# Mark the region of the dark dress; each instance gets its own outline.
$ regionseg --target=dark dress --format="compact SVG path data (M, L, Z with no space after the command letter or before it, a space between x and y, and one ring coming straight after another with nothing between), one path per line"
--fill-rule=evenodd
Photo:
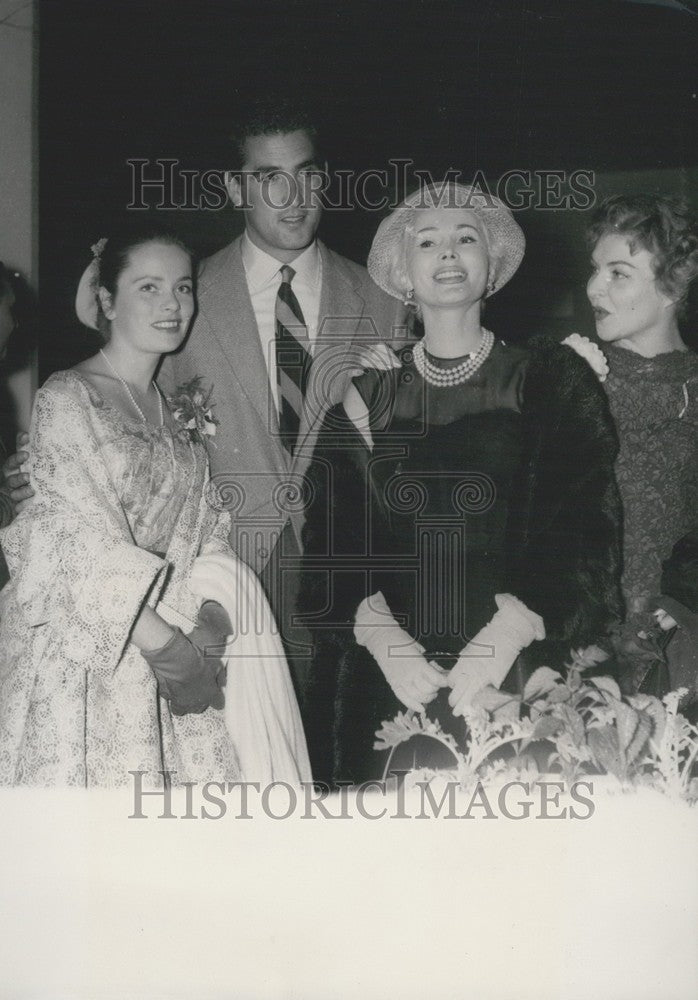
M616 466L616 474L623 504L624 520L623 555L624 559L622 583L628 616L637 616L646 609L649 599L658 593L662 561L669 558L674 543L688 531L698 529L698 355L691 351L674 351L651 358L645 358L629 350L610 345L605 348L610 368L606 389L619 436L620 450Z
M615 469L623 505L623 564L622 587L628 618L617 634L616 649L623 681L628 690L642 689L660 696L679 684L682 674L677 660L679 644L672 643L669 648L669 672L655 669L653 656L644 657L636 639L639 630L651 628L653 620L647 605L660 591L661 563L670 557L673 545L688 532L698 530L698 355L692 351L673 351L648 358L610 344L605 349L609 364L609 375L605 386L621 444Z
M399 624L425 647L427 656L450 668L462 647L494 616L496 593L512 592L543 617L551 641L535 644L533 662L550 662L579 640L596 638L619 610L618 501L612 470L617 446L603 393L587 366L568 349L541 339L531 351L497 342L480 370L463 385L435 389L419 376L408 348L401 353L402 368L391 373L367 372L354 383L368 405L374 446L370 453L340 406L328 414L309 473L314 499L307 513L301 607L308 616L316 650L306 697L305 719L314 776L328 782L380 777L386 757L372 750L376 729L403 708L371 656L353 637L354 615L363 598L380 590ZM427 710L455 733L464 724L450 713L445 688ZM522 678L515 672L508 681L516 687Z
M381 590L395 617L404 622L403 627L426 648L427 653L457 653L495 614L494 595L505 587L504 541L513 479L521 461L521 399L527 361L525 351L496 343L490 358L467 384L435 389L423 381L410 361L406 362L396 388L389 425L378 438L369 473L369 487L375 502L371 510L381 529L376 541L389 564L373 574L372 591ZM373 378L369 375L357 381L357 387L369 395Z

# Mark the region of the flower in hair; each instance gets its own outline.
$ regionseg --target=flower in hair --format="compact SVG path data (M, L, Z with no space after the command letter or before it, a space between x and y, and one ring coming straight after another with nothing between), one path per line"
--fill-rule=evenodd
M87 271L89 278L89 286L94 294L96 295L97 290L100 283L100 259L107 242L107 238L103 237L90 247L93 255L93 259L88 266Z
M108 239L104 237L99 239L96 243L91 246L91 250L95 259L99 259L100 258L107 243Z

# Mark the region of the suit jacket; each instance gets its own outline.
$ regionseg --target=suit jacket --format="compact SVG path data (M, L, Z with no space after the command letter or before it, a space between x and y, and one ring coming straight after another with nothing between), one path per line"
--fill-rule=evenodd
M350 364L361 344L390 339L394 328L403 322L403 307L376 287L365 269L318 243L322 262L322 278L317 340L297 446L292 459L279 437L278 419L249 292L238 238L201 264L198 287L198 313L184 348L164 360L159 379L166 392L198 375L211 396L218 427L210 452L211 474L232 514L231 546L258 574L262 571L289 518L299 541L306 495L304 481L314 442L326 410L342 399L351 376Z

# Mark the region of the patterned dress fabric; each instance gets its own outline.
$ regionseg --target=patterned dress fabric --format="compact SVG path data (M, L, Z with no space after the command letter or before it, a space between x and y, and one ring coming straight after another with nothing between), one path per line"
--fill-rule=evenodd
M620 451L616 464L616 473L623 504L624 528L624 566L622 584L629 624L646 621L648 616L644 614L648 601L659 592L662 561L668 558L675 542L687 532L698 527L698 355L691 351L675 351L647 359L629 350L611 345L605 348L610 370L605 386L620 440Z
M199 552L228 552L229 515L217 513L208 503L206 450L184 430L150 426L122 416L76 371L55 373L37 394L30 433L31 481L37 497L1 535L12 578L0 595L0 784L111 786L131 783L130 770L145 771L144 783L158 784L161 769L172 772L172 782L235 779L240 772L221 712L210 708L201 715L171 716L167 703L158 696L152 671L128 637L144 603L155 608L160 600L190 618L195 618L200 600L186 586L193 562Z
M0 529L8 525L11 521L13 517L13 511L9 496L3 489L2 475L0 472ZM0 591L9 579L9 573L4 555L0 547ZM6 450L0 438L0 463L4 463L7 456Z

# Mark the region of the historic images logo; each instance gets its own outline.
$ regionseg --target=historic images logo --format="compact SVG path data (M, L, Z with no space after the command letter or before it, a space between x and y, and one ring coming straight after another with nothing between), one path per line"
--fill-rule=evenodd
M513 211L533 209L586 211L595 204L595 172L588 169L569 171L554 169L531 170L512 168L495 180L488 179L481 170L469 175L452 167L444 177L435 179L429 170L417 168L411 159L390 159L387 167L360 171L314 167L294 174L277 169L269 178L237 171L234 176L240 181L241 208L249 207L248 190L252 180L261 184L261 193L270 208L284 210L300 198L301 203L335 211L359 210L382 213L395 208L409 192L424 187L448 188L451 183L472 186L473 206L480 207L496 198ZM130 198L127 208L133 210L219 211L227 205L229 185L233 174L225 169L200 170L184 168L177 158L133 158L126 161L130 174Z

